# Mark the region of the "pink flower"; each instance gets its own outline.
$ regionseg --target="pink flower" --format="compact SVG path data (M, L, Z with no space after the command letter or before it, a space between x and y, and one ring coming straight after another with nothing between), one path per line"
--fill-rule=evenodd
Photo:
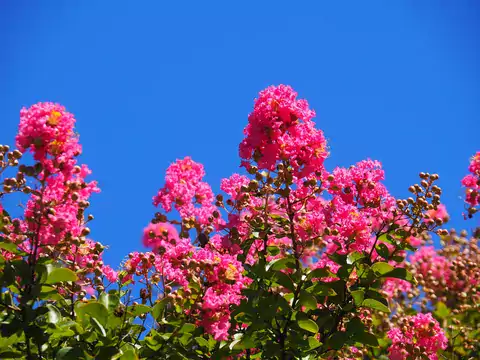
M245 176L237 174L234 174L228 178L222 179L220 187L224 192L231 196L231 198L237 200L242 186L248 186L250 180Z
M118 279L118 273L111 268L110 266L106 265L102 267L102 272L106 277L108 281L112 283L117 281Z
M150 223L144 230L143 241L143 245L151 248L154 250L158 250L160 246L165 245L165 243L175 246L180 240L177 229L172 224L168 223L155 223L157 224Z
M68 171L74 166L75 162L73 158L81 153L81 147L78 142L78 138L74 132L75 119L72 114L66 111L64 107L58 104L45 102L32 105L29 109L23 108L20 113L20 119L19 130L16 139L16 145L20 151L24 152L29 149L34 155L34 159L42 163L43 167L52 172L56 172L60 164L62 164L62 171Z
M465 201L469 206L469 212L468 214L470 218L475 212L474 208L480 204L480 150L472 158L469 167L470 174L466 175L462 180L462 184L466 189L466 196Z
M444 204L439 204L441 205L438 205L436 210L434 209L427 211L427 214L429 218L433 221L437 220L437 219L442 221L443 222L447 222L449 218L449 215Z
M249 115L248 124L244 130L245 138L239 146L239 152L244 166L248 168L250 161L256 161L259 168L273 170L277 161L288 160L294 170L295 176L304 177L314 172L323 170L323 163L328 154L325 138L322 131L315 129L315 124L311 119L315 116L315 112L309 109L308 104L305 100L296 100L297 94L290 86L280 85L276 87L271 86L260 92L259 97L255 102L253 112Z
M161 206L165 211L170 212L173 204L183 219L195 218L200 225L209 225L212 221L213 212L217 210L213 204L214 196L210 186L206 183L201 181L205 173L202 165L193 161L189 156L184 159L177 161L169 166L166 173L165 182L165 186L159 190L158 194L152 199L155 206Z
M398 294L408 292L411 288L412 287L410 282L403 280L395 278L387 278L382 287L382 290L386 293L388 298L390 299L398 296Z
M389 348L389 358L393 360L404 360L408 359L410 355L414 356L415 349L432 360L438 360L437 352L441 349L445 349L448 345L448 341L443 331L438 322L434 319L430 313L424 314L421 313L414 316L408 316L404 319L406 325L401 328L394 328L388 331L387 336L392 340L392 344Z

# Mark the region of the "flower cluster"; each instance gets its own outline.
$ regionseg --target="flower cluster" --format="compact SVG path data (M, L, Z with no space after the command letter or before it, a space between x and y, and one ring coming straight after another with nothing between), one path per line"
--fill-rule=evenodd
M309 108L307 101L303 100L297 100L297 93L289 86L281 85L276 87L272 86L262 91L255 103L253 112L249 115L248 124L244 131L246 136L240 145L240 156L244 161L244 166L250 168L250 161L254 160L261 169L273 170L277 161L282 160L288 161L293 168L296 176L304 177L313 172L323 170L323 163L328 154L326 146L326 141L321 130L315 129L315 123L311 120L315 115L314 111Z
M23 152L30 150L33 154L35 160L40 162L48 172L56 172L59 168L67 172L71 171L75 163L74 158L80 154L81 148L77 137L74 132L75 119L71 113L67 112L63 106L49 102L35 104L28 109L23 108L20 113L20 121L19 130L16 139L16 144L19 150Z
M206 175L202 165L193 161L189 156L182 160L178 160L167 169L165 179L165 184L163 188L159 190L158 194L152 199L155 206L161 205L165 211L170 212L173 204L183 219L196 219L200 224L205 225L212 223L213 214L216 208L213 204L214 198L210 185L201 179Z
M446 348L448 341L438 322L434 319L430 313L424 314L420 313L414 316L407 316L401 320L400 326L389 330L387 334L391 340L392 344L389 349L390 353L390 359L394 360L419 359L425 356L432 360L438 360L437 351Z
M466 175L462 180L462 184L466 189L466 195L465 202L469 205L468 216L471 217L476 211L476 206L478 206L480 202L480 150L472 158L468 169L470 174Z

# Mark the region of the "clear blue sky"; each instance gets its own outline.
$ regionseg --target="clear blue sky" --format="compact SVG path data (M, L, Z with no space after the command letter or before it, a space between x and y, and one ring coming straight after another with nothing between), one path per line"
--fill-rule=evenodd
M175 159L188 155L205 164L208 180L216 191L221 178L238 171L237 147L257 92L270 84L290 84L318 111L317 123L329 140L331 155L326 167L347 166L367 157L383 161L390 191L397 196L406 196L408 186L416 181L419 171L439 172L445 193L444 200L456 226L473 226L475 221L464 222L461 217L463 206L460 179L466 172L469 157L480 147L480 48L479 44L480 4L476 1L237 1L170 1L5 1L0 3L0 143L13 144L21 107L40 101L60 102L75 114L84 150L82 160L90 166L103 191L93 197L91 209L96 218L92 225L92 238L111 246L105 260L115 266L128 252L141 249L140 234L154 213L151 199L163 182L165 168Z

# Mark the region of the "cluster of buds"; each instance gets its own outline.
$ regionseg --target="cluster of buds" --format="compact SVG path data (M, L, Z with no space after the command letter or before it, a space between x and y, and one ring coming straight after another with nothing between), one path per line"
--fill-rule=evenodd
M16 150L10 151L10 147L7 145L0 145L0 169L3 169L9 166L16 166L19 164L19 160L22 156L22 153L18 150Z
M432 214L439 209L440 203L440 197L442 192L441 188L433 183L440 178L437 174L422 173L419 174L421 180L420 184L414 184L407 189L415 196L404 199L398 199L397 204L398 208L403 216L409 220L411 224L410 233L411 236L417 236L425 232L431 231L437 227L443 225L444 221L441 217L432 217ZM448 232L442 228L436 231L440 235L444 235Z

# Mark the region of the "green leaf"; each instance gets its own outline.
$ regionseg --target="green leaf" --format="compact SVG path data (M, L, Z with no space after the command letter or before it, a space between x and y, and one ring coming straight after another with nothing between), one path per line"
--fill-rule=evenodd
M272 270L282 270L289 267L292 268L294 267L293 264L295 264L295 259L291 256L287 256L282 258L272 260L267 264L266 269L267 271Z
M336 253L332 254L329 254L328 256L331 260L340 265L344 265L347 264L347 255L343 255Z
M134 349L128 349L124 351L121 357L118 359L123 360L137 360L139 359Z
M319 329L317 324L312 320L308 318L304 318L300 319L297 319L297 323L300 328L304 330L308 331L312 333L318 333Z
M382 277L389 278L397 278L408 281L409 282L413 284L416 284L416 280L410 272L404 268L396 268L391 271L383 275Z
M0 355L0 359L4 359L5 360L9 359L24 358L24 354L18 353L11 351L7 351L5 352L1 352Z
M332 334L328 340L328 344L331 348L336 350L340 350L348 340L348 335L346 332L338 331L333 334Z
M317 301L315 297L307 292L306 291L302 291L299 298L298 303L299 306L303 306L305 307L307 311L312 310L317 308Z
M208 348L209 347L209 343L208 342L205 338L201 337L195 337L195 341L198 342L196 343L202 347Z
M197 327L193 324L189 323L185 323L180 330L181 333L189 333L193 332L196 328Z
M53 305L51 304L47 304L46 306L48 309L48 321L51 323L55 324L59 322L62 318L60 311Z
M286 274L280 271L275 271L273 279L274 282L290 290L295 290L295 287L291 278Z
M366 257L363 253L357 252L353 252L347 256L347 264L351 265L361 260L366 258Z
M395 244L395 242L392 236L391 236L387 234L385 234L381 235L378 239L378 241L387 242L385 243Z
M307 290L311 293L317 296L336 296L337 294L335 290L331 287L330 283L322 283L318 282L313 286L308 288Z
M106 325L107 320L108 316L108 312L106 308L103 304L96 302L91 302L84 304L80 304L77 308L77 312L79 316L79 317L83 317L86 314L98 320L98 322L104 326Z
M83 358L83 351L78 348L66 347L64 347L57 352L56 355L55 359L58 360L76 360L82 358Z
M389 259L390 253L388 247L383 243L378 243L380 244L376 246L376 250L379 255L383 258L385 259Z
M104 328L100 323L95 317L91 317L90 319L92 326L102 335L100 336L106 337L106 332Z
M18 252L18 248L16 244L8 242L5 242L1 241L0 244L0 249L3 249L13 253L17 253Z
M381 276L394 270L394 267L385 262L377 262L372 265L371 268L375 273L377 276Z
M311 280L317 278L322 278L330 276L330 272L327 269L323 268L318 268L309 272L307 276L307 280Z
M152 308L146 305L141 304L137 304L130 307L129 308L129 312L130 310L133 315L134 316L138 316L149 312L153 309Z
M280 252L280 250L278 246L269 246L267 247L267 251L271 256L275 256L279 254Z
M450 311L448 307L442 302L438 302L436 306L436 309L434 313L438 318L443 319L447 317L450 313Z
M362 332L355 335L353 340L360 343L371 346L375 347L379 345L378 341L375 335L372 334L367 332Z
M363 290L355 290L350 292L354 300L355 304L355 305L359 306L362 304L365 295Z
M372 299L368 298L370 299L365 299L362 303L361 307L366 307L381 311L386 313L390 313L390 311L388 307L382 303L374 299Z
M152 312L153 317L157 320L159 319L162 314L164 309L170 301L170 299L166 297L159 302L154 305Z
M347 323L347 329L348 333L355 334L363 333L365 328L365 326L361 320L357 317L356 317L352 319Z
M60 282L75 281L78 279L76 274L72 270L65 268L54 268L48 275L46 282L46 284L52 284Z
M312 350L317 348L321 346L322 344L322 343L318 341L315 337L308 337L308 339L309 349Z
M119 297L115 294L111 294L103 292L99 297L99 303L103 304L110 312L114 311L117 306L119 305L120 301Z

